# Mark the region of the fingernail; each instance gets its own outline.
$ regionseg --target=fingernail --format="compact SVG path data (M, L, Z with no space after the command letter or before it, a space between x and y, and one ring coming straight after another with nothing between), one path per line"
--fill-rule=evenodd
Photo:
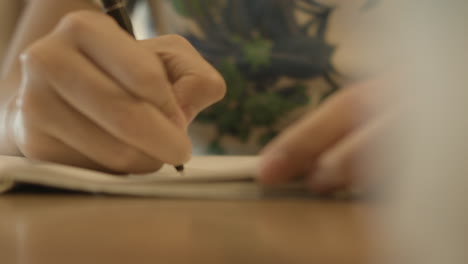
M282 179L288 178L288 160L286 155L282 153L275 152L271 152L264 155L261 160L258 168L257 173L258 179L264 183L270 184L274 184L278 183L282 181Z
M332 162L323 162L319 164L316 170L308 182L309 185L313 188L320 191L328 189L338 185L342 182L341 174L336 165Z

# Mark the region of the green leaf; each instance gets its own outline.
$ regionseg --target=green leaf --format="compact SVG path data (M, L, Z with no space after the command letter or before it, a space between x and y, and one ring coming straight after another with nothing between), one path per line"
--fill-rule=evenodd
M247 82L242 74L234 63L232 58L224 58L218 67L218 69L225 80L227 85L227 92L224 100L232 101L233 100L239 100L242 96L247 86Z
M245 44L242 50L245 57L251 65L253 73L257 71L262 68L260 67L269 66L271 59L271 54L273 45L271 41L258 37L252 41Z
M177 13L181 14L179 15L187 16L189 15L188 10L187 10L184 2L186 1L182 0L171 0L171 2Z
M255 38L246 40L239 36L235 36L230 40L234 43L241 46L242 55L247 61L250 65L253 72L256 72L262 68L268 66L271 62L271 56L273 44L270 40L257 36Z

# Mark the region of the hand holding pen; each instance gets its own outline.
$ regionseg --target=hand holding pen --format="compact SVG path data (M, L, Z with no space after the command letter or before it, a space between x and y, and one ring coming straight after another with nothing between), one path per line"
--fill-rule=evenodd
M164 163L176 165L185 163L191 156L191 144L186 132L186 127L199 111L222 98L225 92L224 81L213 67L206 62L186 40L178 36L164 36L139 42L121 29L115 21L105 14L91 11L79 11L65 16L52 33L35 42L21 55L22 73L23 79L17 101L12 110L14 114L11 119L15 131L11 133L20 150L26 157L99 170L126 173L141 173L155 171Z
M120 27L126 31L131 35L135 37L132 23L125 6L124 2L120 0L102 0L103 7L106 13L110 16L118 23ZM184 170L184 165L176 165L175 168L178 172L183 172Z

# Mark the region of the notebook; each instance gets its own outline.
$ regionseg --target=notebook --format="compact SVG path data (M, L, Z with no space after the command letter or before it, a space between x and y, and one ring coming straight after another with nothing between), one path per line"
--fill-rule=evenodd
M255 171L259 158L255 156L196 156L186 164L184 173L180 174L171 166L165 165L158 172L141 175L116 175L74 167L51 163L30 160L20 157L0 156L0 194L4 194L14 189L17 184L30 184L69 190L103 194L142 196L168 198L196 198L219 199L254 199L275 196L307 196L312 195L299 183L295 183L273 188L269 188L259 185L255 180Z

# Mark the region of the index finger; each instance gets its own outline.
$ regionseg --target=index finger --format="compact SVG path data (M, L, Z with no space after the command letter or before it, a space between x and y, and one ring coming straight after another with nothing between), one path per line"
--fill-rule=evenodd
M378 81L371 81L354 87L349 87L333 96L312 114L306 117L285 131L262 151L263 158L258 172L260 181L271 184L281 183L304 174L315 166L315 162L320 156L324 152L338 142L352 130L376 113L379 108L379 100L370 95L378 88Z

